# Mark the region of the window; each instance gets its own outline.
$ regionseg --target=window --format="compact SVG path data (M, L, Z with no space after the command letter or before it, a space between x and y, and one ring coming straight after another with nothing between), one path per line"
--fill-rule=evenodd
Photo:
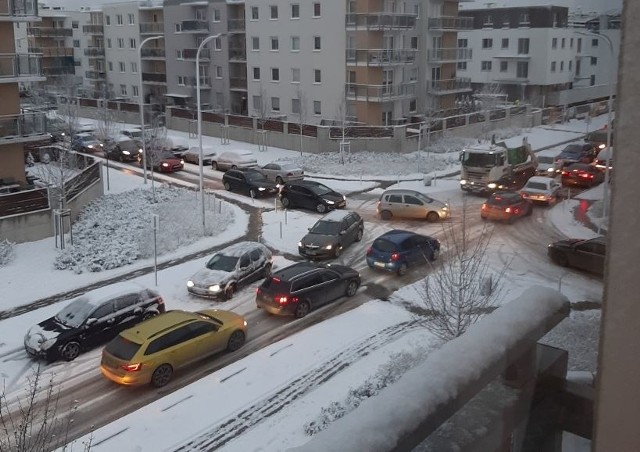
M300 69L298 68L292 68L292 82L295 83L299 83L300 81Z
M491 71L492 66L492 62L490 61L482 61L481 64L481 70L484 71Z
M570 47L572 50L574 43L574 38L570 38Z
M417 111L417 101L414 99L413 98L410 102L409 107L409 111L413 113Z
M509 45L509 39L507 38L502 38L501 43L501 48L504 49L508 49Z
M136 47L136 39L134 38L130 38L130 48L132 49L136 49L137 45Z
M313 17L315 17L316 18L321 16L321 6L319 2L315 2L314 4L313 2Z
M116 21L117 25L123 25L123 18L122 14L117 14L116 17Z
M125 62L119 62L119 69L121 73L127 72L126 71L126 67Z
M108 63L108 69L109 71L113 71L113 64L110 60Z
M518 40L518 54L525 54L525 55L529 53L529 38L521 38L519 39Z
M124 42L124 38L118 38L118 48L124 48L125 46Z
M214 13L213 22L220 22L221 20L221 14L219 9L214 9Z
M552 38L552 49L556 49L557 47L557 38Z
M123 96L127 96L127 86L123 84L121 84L120 87L120 95Z
M112 48L112 43L111 38L108 38L107 41L107 48Z
M321 37L319 36L314 36L314 50L321 50Z
M417 81L418 71L418 69L416 68L411 68L409 74L409 80L412 81ZM353 72L353 78L354 76L353 83L355 83L355 72Z
M564 61L561 61L560 64L560 71L561 73L564 69Z
M572 71L572 62L573 61L569 60L568 69L570 71Z
M314 114L317 115L321 115L321 101L313 101Z
M133 97L138 97L139 95L138 86L136 85L132 85L132 93Z
M529 14L527 13L522 13L521 15L520 13L519 24L522 26L528 26L530 22L529 19Z
M79 27L79 22L77 21L72 21L72 28L74 29L78 29Z
M73 40L73 47L75 48L79 48L80 46L80 40Z
M135 23L135 15L133 14L128 14L128 21L129 25L134 25Z
M517 74L516 74L518 78L528 78L528 62L518 62L517 65Z
M202 21L206 21L207 19L207 9L205 8L199 8L195 10L195 14L196 20Z
M413 49L418 49L418 37L415 36L410 38L410 48Z
M508 62L506 61L501 61L500 64L500 72L507 72L508 70Z
M280 79L279 68L271 68L271 80L274 81L279 81Z
M259 20L259 8L256 6L252 7L251 8L251 20Z
M466 61L464 62L458 62L456 68L457 66L457 70L467 71L467 63Z
M130 63L131 67L131 71L132 73L136 73L138 72L137 67L137 62L132 62Z
M556 62L554 61L552 62L551 63L551 72L555 72L556 70Z
M214 50L217 51L221 51L222 49L222 41L220 37L214 39Z
M280 98L276 97L272 97L271 100L271 107L272 111L280 112Z
M596 78L596 76L595 75L591 75L590 78L590 86L595 86Z
M577 40L577 52L581 52L582 44L582 40L583 39L579 38Z
M253 80L255 81L259 81L260 79L260 68L258 67L253 67Z
M257 51L261 48L260 47L259 37L252 37L252 49L253 51Z
M593 66L597 65L597 57L591 57L590 60L590 64Z
M493 22L492 15L486 15L485 18L483 25L485 27L491 27L493 26Z
M314 83L321 83L321 70L319 69L314 69Z
M385 111L387 112L382 112L382 121L384 125L391 125L393 120L392 112L390 111Z
M490 38L484 38L482 41L482 48L487 49L493 48L492 47L492 41L494 41Z
M176 50L176 59L183 59L183 51L181 50Z
M291 100L291 109L292 113L297 114L301 113L300 112L300 99L295 98Z
M564 50L565 46L566 38L562 38L561 41L561 48L563 48Z
M255 95L252 97L253 109L256 110L260 110L262 102L261 101L261 96L257 95Z
M300 5L298 4L291 4L291 19L299 19L300 17Z
M599 43L597 38L593 38L591 43L592 47L598 47L598 45Z
M216 78L221 79L223 76L222 66L216 66L215 68L216 74Z
M110 20L110 16L106 15L108 16L105 16L106 21L106 25L109 26L111 21Z
M185 86L186 84L186 77L184 76L180 76L180 75L177 77L178 81L178 86Z
M291 51L299 51L300 49L300 40L299 36L291 36Z
M273 20L278 19L278 6L276 5L271 5L270 8L270 18Z
M110 301L98 307L94 312L93 311L89 317L90 318L101 319L113 313L113 305Z
M176 23L175 26L175 31L176 33L180 33L182 30L182 28L181 23Z
M278 37L272 37L270 38L271 44L271 50L274 51L278 51L279 49L279 41Z

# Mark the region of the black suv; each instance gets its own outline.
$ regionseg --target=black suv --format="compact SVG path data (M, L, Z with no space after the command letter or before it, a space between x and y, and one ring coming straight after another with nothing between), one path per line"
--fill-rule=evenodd
M309 233L305 235L298 245L299 254L305 257L312 258L322 258L339 257L343 250L351 244L362 240L364 229L364 224L362 219L359 214L349 211L338 211L336 210L329 213L316 222L314 226L309 229Z
M223 176L222 181L226 190L231 191L237 191L249 194L253 199L261 196L275 195L277 192L277 186L266 178L261 172L252 169L240 170L228 170Z
M78 297L54 316L30 328L24 338L24 345L28 355L44 358L50 362L61 358L67 361L75 359L82 351L107 342L116 336L121 331L165 311L165 306L162 298L157 292L131 283L126 283L119 292L114 292L112 285Z
M333 209L346 207L346 197L323 184L314 181L302 180L286 183L281 189L280 194L281 202L284 208L299 207L315 210L321 214Z
M350 267L339 265L324 265L308 262L293 265L276 272L270 277L266 278L257 290L256 300L257 306L272 314L285 315L292 315L299 319L306 316L311 310L345 296L351 297L355 295L361 282L359 273Z

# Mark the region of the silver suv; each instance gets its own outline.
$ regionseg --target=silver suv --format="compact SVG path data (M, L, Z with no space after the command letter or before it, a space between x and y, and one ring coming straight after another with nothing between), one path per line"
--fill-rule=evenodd
M434 222L440 219L446 219L450 214L448 204L432 198L418 191L407 189L389 189L382 194L377 205L377 212L381 219L385 220L389 220L393 218L402 218L425 219L430 222Z

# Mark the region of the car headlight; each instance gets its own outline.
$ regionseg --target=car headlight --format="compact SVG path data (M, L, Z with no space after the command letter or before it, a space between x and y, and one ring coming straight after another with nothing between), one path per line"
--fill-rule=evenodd
M45 350L47 350L53 346L56 342L57 338L53 337L55 338L50 338L40 342L40 349L44 351Z
M259 191L263 191L267 189L263 187L259 187L258 189Z
M99 145L100 147L104 147L104 146L101 142Z
M165 162L166 163L162 163L162 166L165 167L169 167L169 164Z
M556 170L552 167L551 167L547 169L547 172L553 172Z
M342 196L344 201L346 201L346 196L344 195Z
M125 155L130 155L130 152L125 150L121 152Z
M91 144L87 146L89 149L93 149L94 146Z
M299 241L298 243L298 247L303 247L304 245L302 241Z
M214 284L216 285L209 286L208 290L212 292L216 292L220 291L220 285L218 284Z
M464 179L461 179L460 182L461 185L466 185L467 183L468 182Z
M442 210L446 210L444 211L448 210L449 206L448 208L448 204L445 204L442 208Z
M191 288L195 286L194 282L192 280L188 280L187 283L187 287Z
M183 166L184 164L185 163L183 159L181 159L180 162Z
M497 184L495 183L489 183L488 186L488 188L493 189L497 187Z
M603 149L607 146L605 144L601 144L597 147L599 147L599 149Z
M326 203L330 205L334 205L335 203L334 201L326 200L325 201Z
M333 247L333 245L331 244L327 245L324 248L327 250L331 250Z

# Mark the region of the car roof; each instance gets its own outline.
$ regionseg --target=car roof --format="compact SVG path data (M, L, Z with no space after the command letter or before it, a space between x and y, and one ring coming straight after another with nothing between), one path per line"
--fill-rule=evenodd
M407 238L418 235L420 235L413 232L399 229L394 229L383 234L376 239L384 239L390 241L394 243L398 243L403 241Z
M223 249L219 250L216 254L222 254L228 256L239 257L246 252L251 250L256 249L264 250L266 247L262 244L258 242L250 241L242 241L229 246Z
M536 156L541 157L556 157L561 154L561 150L555 149L547 149L536 152Z
M277 270L272 273L273 277L285 281L291 281L300 277L306 274L319 270L317 269L326 268L326 265L310 262L299 262L283 269Z
M229 150L231 151L226 151L222 153L221 152L221 156L227 154L248 155L254 156L252 155L254 155L252 151L248 150Z
M289 185L310 186L319 186L321 185L326 186L325 184L315 181L309 180L303 179L305 180L300 180L292 181L288 182Z
M345 218L353 214L354 214L354 212L347 210L333 210L327 214L322 217L319 221L327 221L340 222Z
M143 343L152 337L157 336L166 331L171 330L180 325L193 322L199 318L199 314L180 310L170 310L160 315L156 316L122 332L121 335L128 339L132 339L135 343Z
M512 192L508 192L504 191L506 192L496 192L491 195L490 198L497 199L502 199L514 201L519 201L522 199L519 193Z
M555 181L555 180L549 177L543 176L532 176L527 182L526 184L529 184L531 182L544 183L545 185L549 185L550 183Z
M135 292L138 293L148 289L143 285L130 281L124 282L106 286L93 290L77 297L72 301L75 301L82 298L89 304L96 306L96 307L107 301L123 295Z

